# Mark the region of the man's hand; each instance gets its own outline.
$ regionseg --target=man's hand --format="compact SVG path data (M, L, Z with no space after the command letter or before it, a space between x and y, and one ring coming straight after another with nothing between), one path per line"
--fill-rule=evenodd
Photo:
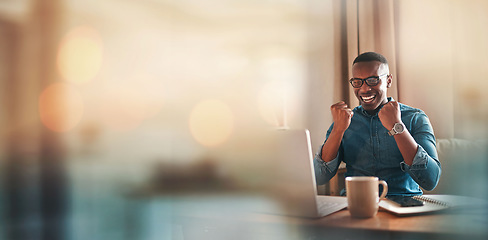
M378 116L382 124L387 130L391 130L393 127L395 123L397 123L401 122L401 114L398 102L394 101L390 101L384 105L380 111L379 110Z
M351 119L353 115L353 111L349 108L345 102L341 101L331 106L331 111L334 123L334 125L333 129L342 133L346 131L346 130L349 126L351 122Z

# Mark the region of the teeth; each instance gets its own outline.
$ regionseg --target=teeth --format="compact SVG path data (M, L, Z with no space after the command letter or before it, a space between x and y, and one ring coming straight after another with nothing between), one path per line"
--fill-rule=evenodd
M371 96L367 96L369 97L363 96L362 98L364 102L369 102L373 100L375 96L373 95Z

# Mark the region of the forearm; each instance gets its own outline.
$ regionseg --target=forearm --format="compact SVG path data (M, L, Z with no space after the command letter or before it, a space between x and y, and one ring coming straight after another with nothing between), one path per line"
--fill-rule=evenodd
M342 139L344 132L332 129L331 133L326 141L323 146L321 151L322 160L326 162L330 162L331 161L337 157L338 152Z
M413 161L418 149L418 144L407 129L403 133L395 135L394 137L398 147L406 164L410 166L412 165Z

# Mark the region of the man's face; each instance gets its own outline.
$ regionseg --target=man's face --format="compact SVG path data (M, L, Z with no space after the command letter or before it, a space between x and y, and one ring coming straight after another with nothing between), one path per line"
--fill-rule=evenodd
M371 61L369 62L359 62L354 64L352 68L352 74L353 78L359 78L363 79L374 76L381 76L380 81L376 86L368 86L364 81L362 86L358 88L354 88L354 92L360 103L364 109L370 113L375 113L377 108L388 102L387 97L387 88L391 87L391 82L392 78L390 74L386 75L388 71L386 66L377 61Z

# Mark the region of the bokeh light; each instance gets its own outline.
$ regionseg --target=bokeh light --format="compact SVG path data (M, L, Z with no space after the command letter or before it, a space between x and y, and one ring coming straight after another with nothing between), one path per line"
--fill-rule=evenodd
M210 147L219 145L226 141L232 132L234 123L234 117L231 110L228 105L218 100L205 100L196 105L192 110L189 121L190 130L196 141L205 146Z
M149 91L146 86L137 81L132 82L134 83L121 85L117 87L113 86L104 90L104 97L99 106L99 113L105 125L112 130L121 131L131 130L139 126L145 120L156 115L161 109L163 104L161 95L156 96L153 91Z
M65 83L55 83L46 88L41 94L39 98L39 112L42 123L48 128L57 132L65 132L74 128L80 121L83 115L84 109L84 102L80 94L76 89Z
M102 42L96 30L90 27L85 26L81 26L71 30L64 38L59 48L57 60L58 68L61 75L65 80L75 83L85 83L91 81L97 74L101 68L102 60Z

